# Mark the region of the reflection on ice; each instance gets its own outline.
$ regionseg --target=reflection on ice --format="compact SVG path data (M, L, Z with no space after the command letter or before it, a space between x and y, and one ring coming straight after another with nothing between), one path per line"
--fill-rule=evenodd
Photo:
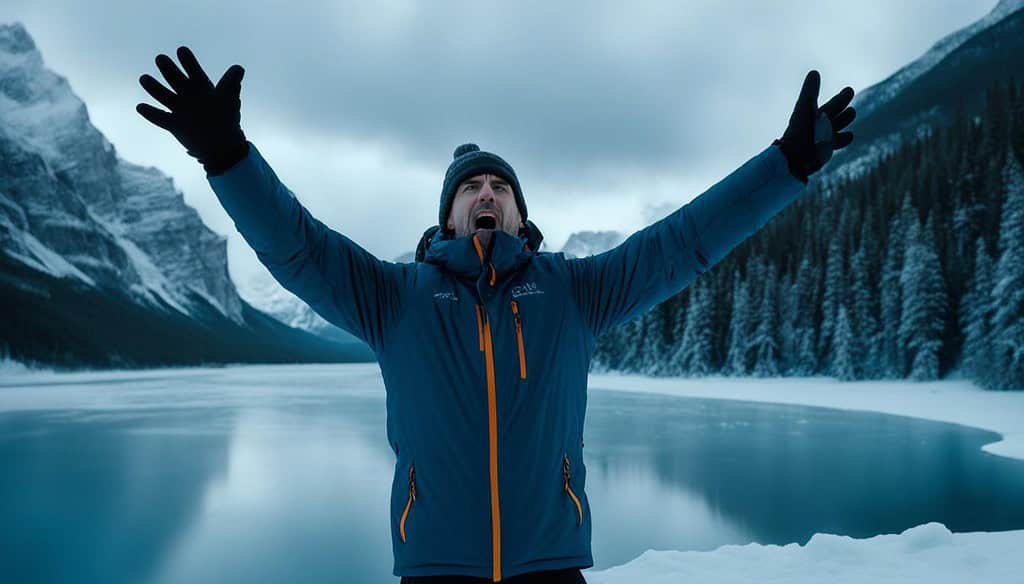
M227 472L208 485L195 522L170 553L153 582L242 581L263 582L334 581L343 573L353 582L385 582L390 578L392 564L387 506L393 458L388 449L367 442L370 437L328 410L321 415L248 409L240 414L230 444Z
M616 459L609 465L588 465L588 494L592 507L592 515L595 534L593 545L595 569L624 564L648 549L685 549L708 550L724 544L753 540L750 536L709 505L708 501L683 485L666 483L650 470L657 463L645 454L635 460Z

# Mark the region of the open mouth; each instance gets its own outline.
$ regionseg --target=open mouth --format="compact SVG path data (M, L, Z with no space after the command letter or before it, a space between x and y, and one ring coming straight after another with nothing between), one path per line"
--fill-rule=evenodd
M477 217L474 224L475 229L496 229L496 218L493 216L488 214L484 214Z

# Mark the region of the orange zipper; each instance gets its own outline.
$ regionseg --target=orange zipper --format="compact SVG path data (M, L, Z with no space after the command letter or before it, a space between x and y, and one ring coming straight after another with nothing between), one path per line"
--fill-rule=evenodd
M489 319L483 305L477 304L477 321L481 337L481 348L484 352L485 358L488 404L489 450L489 464L492 532L492 580L496 582L501 581L501 538L498 484L496 391L492 340ZM475 233L472 238L482 266L484 262L484 252ZM491 263L490 286L494 285L496 273Z
M520 379L527 379L524 344L523 339L521 318L519 313L517 301L512 300L511 305L515 320L516 331L518 344L520 371Z
M484 352L483 322L482 313L482 307L479 305L475 305L478 328L478 336L479 350Z
M581 525L582 521L582 511L580 501L572 490L569 483L570 479L570 463L567 455L565 455L563 461L563 466L564 488L574 502L578 512L578 525Z
M473 234L472 241L482 265L485 257L484 251L476 234ZM490 271L489 284L493 287L496 280L496 271L492 263L489 263L488 266Z
M492 537L493 579L496 582L501 580L501 546L500 515L498 493L497 436L496 401L493 349L489 320L482 305L480 311L483 317L483 326L486 370L488 394L488 413L490 453L490 478Z
M409 480L410 484L409 493L409 498L406 506L403 512L400 522L400 533L403 544L406 540L405 525L412 503L416 497L416 490L414 476L414 465L411 465L409 472Z

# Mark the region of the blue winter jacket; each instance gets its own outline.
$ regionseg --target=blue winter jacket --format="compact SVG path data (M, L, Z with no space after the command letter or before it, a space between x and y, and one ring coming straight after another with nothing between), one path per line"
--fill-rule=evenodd
M447 241L435 233L422 263L395 263L379 260L348 238L317 221L280 180L252 143L247 157L222 174L207 179L238 230L275 278L330 322L365 340L377 355L386 390L387 435L396 457L390 504L395 576L452 574L501 579L532 571L592 566L591 511L585 490L586 468L583 457L588 368L598 335L676 294L795 199L806 185L791 175L779 147L769 146L694 200L605 253L578 259L530 250L525 239L496 231L490 250L482 249L475 235Z

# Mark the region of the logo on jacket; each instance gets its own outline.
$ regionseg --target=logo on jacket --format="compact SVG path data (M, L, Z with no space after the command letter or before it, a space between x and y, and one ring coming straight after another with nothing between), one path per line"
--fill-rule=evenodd
M545 292L539 289L535 282L527 282L513 287L511 293L513 298L517 298L521 296L537 294L542 294Z
M444 291L446 292L437 292L432 295L435 300L458 301L458 298L454 292Z

